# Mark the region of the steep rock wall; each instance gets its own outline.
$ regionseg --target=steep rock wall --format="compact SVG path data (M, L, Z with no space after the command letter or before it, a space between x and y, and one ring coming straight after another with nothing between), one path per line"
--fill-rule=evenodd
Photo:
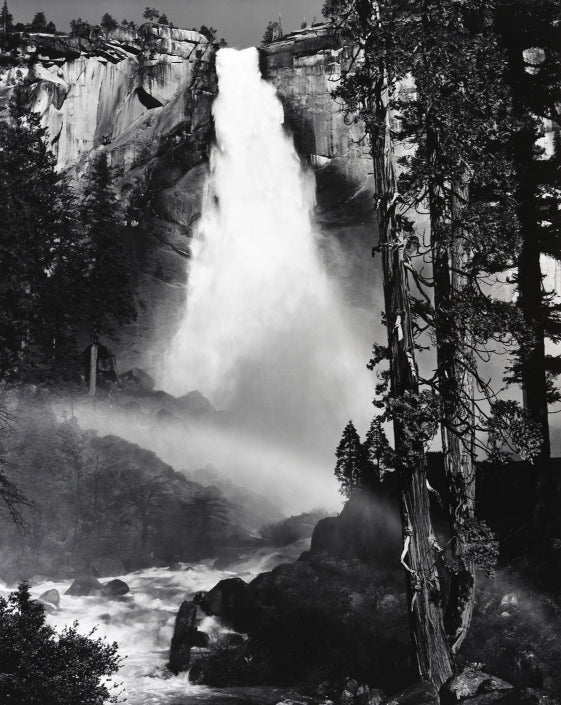
M376 335L381 296L372 283L379 280L378 264L369 256L376 237L373 204L372 162L362 124L347 123L341 106L336 103L331 95L350 59L350 48L335 38L326 25L305 29L261 48L261 67L264 77L274 84L284 106L286 126L293 133L299 154L314 170L317 188L316 219L325 235L324 244L329 265L335 270L350 304L364 311L364 323L372 328L372 335Z
M57 168L69 172L78 191L81 187L81 179L93 156L101 150L107 151L114 170L118 195L124 206L135 202L134 216L128 219L127 244L132 270L137 281L137 322L121 332L119 340L107 341L117 354L121 371L135 365L144 367L153 373L157 371L185 299L186 266L192 229L200 214L201 198L207 175L208 151L212 136L211 105L216 92L214 64L215 47L198 32L149 23L134 33L120 29L108 36L94 42L83 39L38 35L21 42L16 55L0 69L0 103L5 106L16 82L23 78L29 83L30 103L41 115L57 160Z

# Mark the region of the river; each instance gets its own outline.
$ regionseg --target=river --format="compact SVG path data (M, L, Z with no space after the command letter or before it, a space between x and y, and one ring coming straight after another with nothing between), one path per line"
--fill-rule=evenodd
M294 558L307 548L307 542L299 542L276 554L269 550L260 550L242 560L229 571L211 568L213 560L196 564L178 564L171 569L166 567L151 568L117 576L102 579L103 584L114 577L125 581L130 589L130 594L116 599L99 596L76 597L64 594L73 580L40 582L31 587L32 597L38 597L45 591L53 588L59 591L61 598L59 610L47 616L47 621L58 630L78 620L78 632L85 634L96 628L96 635L118 643L124 662L114 681L121 684L122 698L129 705L189 705L201 702L218 703L249 703L273 705L283 699L287 691L271 688L234 688L225 690L191 685L187 673L175 676L166 668L176 615L181 601L191 599L195 592L209 590L222 579L239 576L247 582L264 570L269 570L277 564ZM204 617L198 628L213 637L228 630L214 617ZM9 590L2 585L0 593L6 596Z

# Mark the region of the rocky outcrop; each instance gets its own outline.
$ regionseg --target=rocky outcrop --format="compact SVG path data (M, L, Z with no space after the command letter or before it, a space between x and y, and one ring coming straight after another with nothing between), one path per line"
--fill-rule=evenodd
M101 589L101 595L105 597L117 597L125 595L130 591L129 586L123 581L119 579L114 579L103 585Z
M95 578L90 576L84 576L74 580L71 586L66 590L65 594L73 596L86 596L99 594L102 588L102 584Z
M181 605L177 615L171 644L168 668L175 674L188 670L191 663L191 649L194 647L207 647L209 639L207 635L197 630L197 606L192 602L185 601Z
M394 575L359 561L338 560L324 556L322 560L308 559L280 565L247 583L239 578L222 580L208 593L197 596L196 602L205 613L219 618L222 623L239 633L250 635L247 639L216 648L210 645L210 651L194 655L190 672L191 682L219 686L300 683L316 684L326 680L333 681L348 676L384 687L396 687L407 671L408 654L405 598L398 569Z
M339 516L335 517L327 517L319 521L314 529L309 556L318 560L325 556L347 560L360 560L366 563L390 569L397 566L397 559L401 550L401 530L399 517L398 494L391 491L394 485L391 478L380 489L376 496L366 493L356 493L348 500Z
M131 203L126 245L137 282L137 322L121 332L119 341L107 341L118 357L120 369L145 366L152 375L159 370L166 342L174 332L185 298L186 261L192 229L200 214L201 198L207 174L208 151L213 132L210 109L217 88L214 67L215 46L198 32L149 23L134 33L120 29L96 41L68 37L36 35L22 38L17 48L0 66L0 105L6 106L15 83L24 78L29 84L30 105L41 114L59 170L67 170L77 189L92 157L101 149L107 152L114 170L119 198L125 211Z

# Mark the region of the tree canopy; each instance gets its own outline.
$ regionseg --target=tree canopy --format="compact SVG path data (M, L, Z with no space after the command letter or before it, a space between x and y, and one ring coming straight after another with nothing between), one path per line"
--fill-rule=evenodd
M4 702L25 703L29 705L42 705L47 702L53 705L97 705L101 702L118 703L118 695L105 678L117 673L120 663L116 643L111 644L100 638L79 635L76 624L67 627L59 634L46 623L43 605L31 599L28 585L24 582L6 599L0 596L0 699Z

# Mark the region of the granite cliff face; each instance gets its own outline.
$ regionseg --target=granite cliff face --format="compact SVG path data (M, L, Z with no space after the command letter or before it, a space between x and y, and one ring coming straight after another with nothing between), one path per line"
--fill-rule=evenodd
M347 123L341 106L334 101L331 95L350 59L350 48L335 38L326 24L305 29L261 48L261 67L263 76L274 84L284 107L287 128L294 134L295 144L301 156L314 170L317 187L316 219L325 235L324 241L330 262L336 262L337 272L347 296L352 304L369 311L368 319L379 306L374 297L373 279L377 277L377 266L369 256L375 236L373 201L372 161L361 124Z
M93 155L105 149L115 170L120 200L135 205L128 222L127 246L138 283L138 321L110 344L118 354L120 370L136 365L157 374L184 301L189 241L198 218L208 170L208 155L213 136L211 106L217 89L214 62L216 47L197 32L148 23L134 33L122 29L94 42L77 38L35 35L18 45L0 66L0 103L6 105L14 83L24 77L30 82L30 104L41 113L59 169L69 171L79 189L80 179ZM367 148L362 145L360 126L345 124L344 117L330 95L349 52L332 37L324 26L298 32L261 49L262 75L274 84L284 105L287 128L294 134L296 146L304 161L315 171L317 183L317 219L324 231L326 256L337 263L338 274L355 305L371 305L362 292L372 276L372 262L367 256L372 237L371 166ZM365 286L356 286L363 277Z
M211 105L216 92L214 65L215 47L198 32L149 23L141 27L138 33L120 30L96 42L76 38L35 35L20 43L0 70L0 100L5 106L16 81L23 78L29 82L30 103L42 116L59 169L69 171L77 188L91 158L100 150L107 151L115 174L119 197L124 206L134 202L134 214L128 222L127 245L133 270L138 282L137 323L123 332L120 341L109 341L110 346L118 353L119 367L143 366L152 371L156 370L167 341L176 324L176 315L183 302L189 239L193 225L200 215L201 195L206 181L209 145L212 139Z

